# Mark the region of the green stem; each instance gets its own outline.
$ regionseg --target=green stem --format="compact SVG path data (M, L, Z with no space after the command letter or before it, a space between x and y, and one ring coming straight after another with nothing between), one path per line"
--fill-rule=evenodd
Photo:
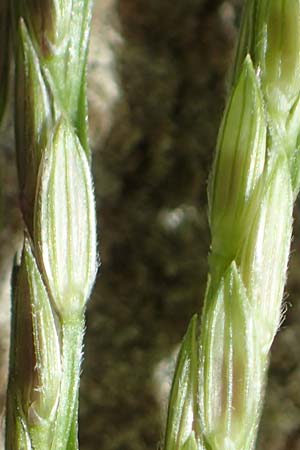
M84 332L84 317L74 320L63 321L62 328L62 363L63 371L61 387L61 395L57 413L56 421L53 435L52 450L78 450L78 445L77 436L74 436L74 432L77 433L77 421L78 393L79 385L82 350L82 344Z

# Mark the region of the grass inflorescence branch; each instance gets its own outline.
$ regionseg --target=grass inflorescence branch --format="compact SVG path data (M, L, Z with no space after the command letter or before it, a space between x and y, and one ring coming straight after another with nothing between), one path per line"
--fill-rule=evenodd
M78 394L84 325L85 306L90 294L97 270L95 207L87 131L86 68L91 12L91 0L15 0L11 7L13 42L15 54L15 128L20 200L25 229L25 239L21 258L16 263L13 280L13 311L9 382L7 405L6 450L74 450L78 449L77 424Z
M232 87L219 132L216 152L208 189L211 248L209 259L209 274L202 319L193 318L183 342L178 359L170 399L164 450L250 450L254 448L262 407L266 374L268 368L270 347L282 319L282 303L292 232L293 203L299 191L300 81L300 0L246 0L235 64L232 75Z

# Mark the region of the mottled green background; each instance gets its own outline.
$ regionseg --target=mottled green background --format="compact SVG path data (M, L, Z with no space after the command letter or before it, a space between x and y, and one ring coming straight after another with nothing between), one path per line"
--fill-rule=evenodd
M81 450L147 450L160 448L163 435L165 408L178 346L192 314L201 308L207 273L207 256L210 241L207 219L206 186L220 120L226 97L226 77L232 60L242 1L190 0L96 0L89 66L89 89L91 140L94 153L93 167L98 208L100 268L95 290L88 307L86 340L82 379L80 421ZM270 379L258 448L262 450L300 450L300 256L298 211L296 207L295 237L291 256L286 300L287 308L286 319L273 346ZM1 236L4 270L7 265L7 255L12 255L20 222L18 213L10 132L3 134L3 153L1 157L3 226ZM0 368L5 373L5 350L8 339L2 334L3 362Z

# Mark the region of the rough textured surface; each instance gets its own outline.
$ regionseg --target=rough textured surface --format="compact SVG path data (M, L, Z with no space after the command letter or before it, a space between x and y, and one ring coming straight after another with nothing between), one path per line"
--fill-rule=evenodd
M102 264L94 293L88 308L86 341L81 394L80 427L81 450L147 450L159 448L163 435L165 407L177 348L192 314L200 309L206 282L209 236L207 220L206 185L220 119L225 99L226 79L234 45L241 1L191 0L96 0L89 66L89 88L91 139L94 152L94 170L99 217L99 248ZM286 320L274 343L270 377L258 448L266 450L300 450L300 298L300 257L298 213L296 209L295 236L289 274L288 299L294 306L288 308ZM19 238L12 239L20 228L11 140L6 133L2 138L1 173L1 213L3 218L0 238L2 262L1 283L8 269ZM1 304L1 328L0 401L2 406L7 341L7 318Z

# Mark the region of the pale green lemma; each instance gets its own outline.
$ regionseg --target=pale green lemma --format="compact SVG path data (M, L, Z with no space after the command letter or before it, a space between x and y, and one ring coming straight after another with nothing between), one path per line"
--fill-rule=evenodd
M40 166L36 191L34 226L34 240L37 252L37 256L45 274L45 278L53 297L53 301L58 312L63 318L81 315L95 279L96 263L96 243L95 214L93 190L91 174L86 155L74 131L69 127L67 122L61 121L55 127L44 152Z

